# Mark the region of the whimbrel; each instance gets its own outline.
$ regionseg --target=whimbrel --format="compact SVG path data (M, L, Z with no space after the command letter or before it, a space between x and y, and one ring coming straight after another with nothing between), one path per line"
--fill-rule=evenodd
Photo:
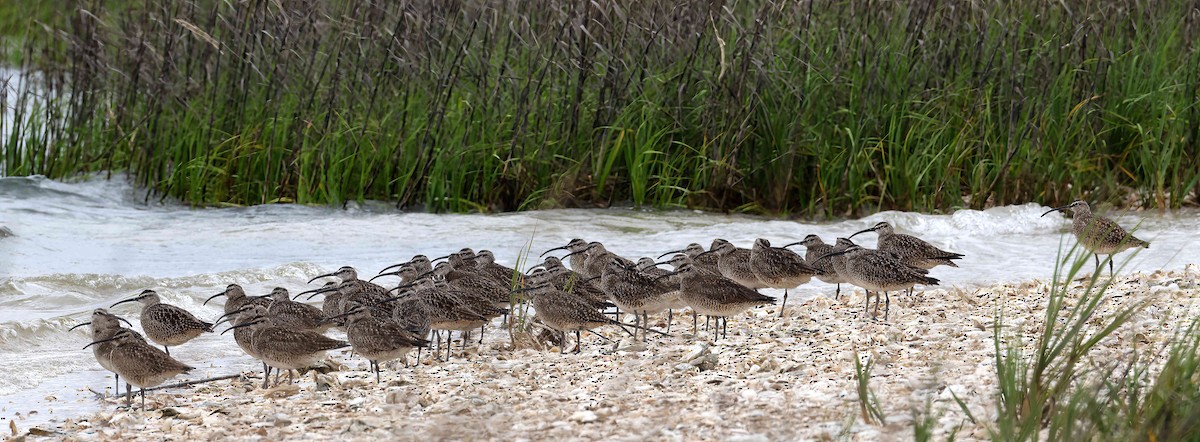
M907 290L917 284L927 285L937 285L939 280L926 276L928 270L912 267L902 262L890 252L866 249L857 245L841 246L839 238L839 246L835 246L834 250L817 260L845 256L844 265L834 264L838 272L852 284L864 288L867 292L867 303L869 307L870 291L876 291L876 315L879 301L878 293L883 291L885 298L885 321L887 321L890 308L890 291ZM866 314L866 306L863 313Z
M255 316L244 322L233 326L224 332L249 327L251 331L251 347L261 360L275 369L288 371L289 382L293 381L291 370L301 370L312 366L325 357L327 351L346 347L350 345L348 342L337 340L310 330L300 330L274 325L265 316Z
M601 276L609 266L610 262L614 260L618 261L621 265L628 267L634 267L636 263L607 250L604 245L598 242L590 242L587 249L587 257L585 261L583 270L576 270L589 278Z
M649 330L648 314L666 311L678 295L679 286L661 280L657 280L642 273L635 268L629 267L616 258L610 260L609 265L602 275L600 287L608 296L610 300L622 310L634 313L635 317L635 325L641 323L645 330ZM643 331L643 342L647 337Z
M132 328L132 324L120 317L109 313L104 308L98 308L93 311L90 322L84 322L72 327L72 331L84 325L91 325L92 342L103 341L114 336L121 330L128 330L140 339L144 340L141 335L130 329L124 329L119 323L124 322ZM120 376L115 371L111 362L111 352L117 343L109 341L97 344L93 348L93 354L97 361L104 369L114 373L115 382L114 395L119 394L120 386Z
M1109 255L1110 274L1114 274L1112 255L1134 247L1149 248L1149 242L1136 238L1115 222L1108 218L1093 215L1088 204L1080 199L1068 205L1051 209L1041 215L1044 216L1052 212L1070 209L1073 213L1072 231L1081 245L1087 250L1093 253L1096 262L1097 274L1100 270L1099 254Z
M511 288L519 286L521 274L512 268L496 263L494 254L489 250L480 250L475 257L477 273L499 283L503 286Z
M661 277L665 278L664 281L673 286L678 286L681 280L670 271L658 267L659 263L648 257L641 257L635 264L637 269L647 276L657 279ZM688 306L680 297L677 290L667 307L668 316L667 321L666 333L669 333L673 320L673 311L677 309L682 309Z
M432 270L432 261L425 255L419 254L414 256L407 262L391 265L379 271L379 275L384 275L390 270L404 266L408 266L413 268L415 272L415 275L423 274ZM402 283L409 283L414 282L411 280L402 280ZM379 276L371 278L372 281Z
M718 265L719 255L712 253L706 254L704 247L696 243L691 243L684 249L667 252L659 255L658 260L666 256L679 253L685 254L690 260L694 268L717 274L721 274ZM724 240L718 239L713 241L714 248L720 242L725 242Z
M473 269L456 270L448 263L439 263L430 274L442 277L446 282L450 290L460 291L472 296L476 296L490 303L496 308L505 309L509 308L510 302L509 287L501 284L485 276L473 273ZM445 277L453 271L461 271L461 276L455 279Z
M589 248L589 243L579 238L576 238L569 241L567 245L550 249L542 253L539 257L543 257L552 251L561 250L568 250L570 258L569 262L572 270L583 274L583 270L588 256L585 251ZM584 275L589 278L595 275Z
M126 403L131 405L131 385L141 388L142 409L145 410L145 389L157 386L171 378L194 369L193 367L184 364L146 342L130 330L120 328L117 333L112 337L92 342L83 348L110 342L114 343L109 355L113 371L126 380Z
M566 353L566 333L575 331L576 339L576 353L581 352L581 331L587 331L607 341L611 341L591 330L604 325L616 325L624 329L624 325L604 315L577 297L570 296L549 284L539 280L540 284L520 291L527 293L538 319L548 327L561 333L563 337L563 343L560 349L560 353ZM626 333L634 334L626 329Z
M363 304L377 302L390 296L387 289L371 282L359 279L357 272L352 266L343 266L336 271L331 273L319 275L310 279L309 283L321 278L328 277L337 277L343 284L339 290L346 295L349 299L357 301Z
M248 297L242 287L237 284L229 284L225 290L206 299L202 305L205 305L216 297L225 296L227 299L224 305L224 313L226 314L239 309L248 302L250 302L265 306L270 305L270 300L256 297Z
M589 281L582 275L566 267L558 257L549 256L544 259L542 266L549 275L547 281L555 287L567 293L578 297L589 305L598 310L602 310L616 305L610 303L607 296L598 286L599 281L593 280Z
M802 241L788 244L783 247L787 248L797 245L803 245L806 249L804 258L807 264L821 271L815 277L823 282L837 285L835 296L836 301L840 295L840 285L846 281L842 276L837 273L833 266L833 258L829 259L816 261L822 256L832 251L833 245L826 244L816 235L809 234Z
M252 328L242 327L233 329L233 333L235 342L246 354L261 362L263 366L263 383L261 388L266 389L269 387L269 383L271 368L262 358L257 352L253 344L253 332ZM237 310L226 315L218 321L218 324L227 320L231 321L232 325L236 325L247 324L252 321L257 319L266 317L267 313L267 309L263 306L251 304L247 304Z
M495 308L488 302L478 298L464 295L460 292L452 291L430 279L426 278L417 281L408 286L400 286L393 290L401 291L399 295L380 302L387 303L398 301L418 300L424 303L429 316L430 328L449 332L456 331L468 331L482 327L488 323L490 318L499 316L508 311ZM450 356L450 336L447 336L447 360Z
M330 281L320 288L308 290L300 293L295 297L298 298L303 295L308 294L308 299L320 294L324 296L321 309L325 318L332 318L341 315L343 302L350 298L347 292L351 289L352 285L347 283L342 283ZM336 319L331 319L335 325L339 326L343 325L341 318ZM344 285L347 291L345 291L339 289Z
M326 317L322 309L303 303L291 300L288 290L282 287L275 287L268 296L272 301L267 310L267 315L276 324L281 326L312 330L322 334L336 324Z
M751 250L736 247L731 243L723 239L715 239L709 251L703 253L698 256L718 255L718 270L723 276L751 289L768 288L757 277L750 265Z
M684 263L674 272L681 277L680 296L691 308L701 314L718 318L718 332L727 337L727 318L741 313L756 306L774 304L774 298L759 293L728 278L695 269L691 263Z
M750 253L749 267L760 283L770 288L786 290L780 307L779 316L783 317L789 290L809 282L813 276L820 274L820 270L807 264L803 257L788 249L772 247L769 241L762 238L757 238Z
M177 306L161 303L160 297L154 290L146 289L139 296L114 303L112 307L128 302L139 302L143 305L140 315L140 322L147 338L163 346L165 352L169 355L169 346L178 346L196 337L205 332L213 332L212 323L201 321L185 310Z
M373 317L368 309L362 305L352 301L347 304L345 313L347 338L353 349L357 353L368 359L371 368L376 375L378 385L380 381L380 370L379 363L405 357L413 348L427 346L430 342L414 334L392 320Z
M925 269L930 269L939 265L945 265L953 267L958 267L954 260L961 259L965 255L945 251L915 236L895 233L893 227L887 222L880 222L872 227L855 233L850 238L862 233L874 232L878 234L877 250L890 252L897 256L900 261L910 266Z

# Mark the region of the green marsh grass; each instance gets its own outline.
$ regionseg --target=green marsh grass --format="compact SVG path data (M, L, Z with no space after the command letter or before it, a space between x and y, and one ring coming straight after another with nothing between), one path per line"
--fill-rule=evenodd
M1195 204L1199 173L1200 31L1194 6L1179 2L989 1L969 3L751 0L739 2L391 1L339 2L330 0L158 2L127 0L85 2L22 17L0 15L5 32L21 32L19 68L40 74L35 87L4 99L5 113L32 112L0 146L0 175L82 176L97 171L124 171L158 198L173 197L196 205L273 203L335 204L373 198L433 211L493 211L618 204L841 216L891 209L934 211L1036 201L1054 205L1078 198L1164 208Z

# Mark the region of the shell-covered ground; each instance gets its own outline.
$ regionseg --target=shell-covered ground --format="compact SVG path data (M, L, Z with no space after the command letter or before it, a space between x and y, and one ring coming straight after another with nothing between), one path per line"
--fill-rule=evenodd
M995 404L994 321L1002 313L1004 334L1020 338L1029 348L1043 325L1049 287L1047 281L1029 281L978 289L941 289L893 295L888 322L864 319L862 291L844 292L840 300L820 296L800 303L792 299L782 319L776 307L760 308L728 321L728 337L715 342L703 328L693 335L690 314L676 314L671 337L652 336L647 344L636 343L618 329L599 330L616 344L585 335L581 354L559 354L558 349L512 348L504 331L490 331L484 344L458 350L448 363L425 359L413 368L389 367L378 385L363 359L343 351L331 355L345 370L303 376L296 382L261 391L258 376L149 393L148 411L119 409L116 398L105 403L110 410L38 430L12 428L14 433L86 440L164 439L169 440L287 439L512 440L572 439L593 440L905 440L913 438L914 416L928 407L935 421L935 438L986 439ZM1197 312L1199 267L1190 264L1184 271L1124 275L1113 285L1097 316L1102 316L1142 299L1149 303L1125 326L1099 344L1085 363L1098 364L1126 354L1134 348L1154 356ZM870 385L886 417L884 424L866 423L861 411L853 358L873 361ZM952 397L962 399L980 423L971 423ZM1072 280L1069 285L1076 294L1085 282ZM665 315L651 321L657 327L665 326Z

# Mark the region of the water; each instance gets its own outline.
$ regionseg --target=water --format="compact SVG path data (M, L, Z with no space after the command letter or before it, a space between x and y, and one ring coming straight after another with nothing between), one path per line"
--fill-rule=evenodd
M827 223L814 223L690 211L590 210L558 210L492 215L442 215L397 212L385 204L351 205L348 209L286 205L216 209L191 209L175 204L143 204L144 194L128 187L122 179L66 184L37 177L0 179L0 225L15 234L0 241L0 418L16 420L21 427L106 408L85 388L112 388L112 378L95 363L89 350L80 350L90 340L87 331L67 329L88 319L91 310L130 297L145 288L156 288L166 301L210 319L221 315L220 305L201 306L202 301L232 283L240 283L252 294L266 294L274 285L302 291L309 277L351 264L366 275L420 253L434 258L465 247L494 250L499 262L512 265L526 248L537 254L577 237L604 242L610 250L629 257L652 256L696 242L706 245L719 236L746 248L759 236L779 245L815 232L829 242L887 219L901 232L916 234L948 250L966 254L959 269L939 267L931 273L946 285L979 286L995 282L1050 278L1060 241L1067 237L1069 222L1057 213L1040 218L1046 207L1031 204L941 215L885 212L861 219ZM1198 212L1192 210L1163 214L1122 214L1115 217L1126 227L1141 223L1138 235L1154 244L1128 263L1131 270L1177 269L1200 260ZM229 336L205 335L171 352L180 359L199 367L194 379L259 368L233 345ZM796 291L798 300L833 290L831 286L815 282ZM112 310L136 323L137 305L126 304ZM874 234L858 236L862 244L873 246Z

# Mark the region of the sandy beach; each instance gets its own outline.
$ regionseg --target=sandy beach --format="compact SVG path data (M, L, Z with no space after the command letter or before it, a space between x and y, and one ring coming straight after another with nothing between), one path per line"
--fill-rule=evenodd
M911 440L915 414L929 402L936 421L935 438L941 440L954 432L959 440L987 439L987 416L993 416L995 384L993 326L997 313L1002 313L1007 336L1019 336L1030 349L1043 324L1048 283L1036 280L969 290L949 288L893 296L890 322L864 320L861 290L839 299L820 297L790 304L783 319L774 307L754 310L729 322L729 337L713 343L703 328L693 336L690 315L676 315L671 337L651 337L648 346L633 342L618 330L601 330L617 344L585 337L581 354L559 354L557 349L512 348L504 331L490 331L483 345L470 347L445 363L426 358L416 367L385 370L382 386L376 385L365 360L342 351L331 357L345 369L324 374L309 372L294 384L259 390L260 374L246 373L249 377L150 393L148 411L118 409L124 399L106 399L109 410L47 428L10 428L16 436L45 436L75 440L383 439L392 440L598 440ZM1197 313L1199 267L1189 264L1184 271L1121 275L1097 315L1101 317L1132 302L1146 300L1148 306L1088 355L1087 366L1098 366L1135 350L1153 356ZM860 410L853 359L857 356L874 364L870 384L887 418L883 425L865 423ZM952 397L963 399L979 422L973 424ZM1072 281L1072 293L1082 289L1084 281ZM665 327L665 315L655 324Z

